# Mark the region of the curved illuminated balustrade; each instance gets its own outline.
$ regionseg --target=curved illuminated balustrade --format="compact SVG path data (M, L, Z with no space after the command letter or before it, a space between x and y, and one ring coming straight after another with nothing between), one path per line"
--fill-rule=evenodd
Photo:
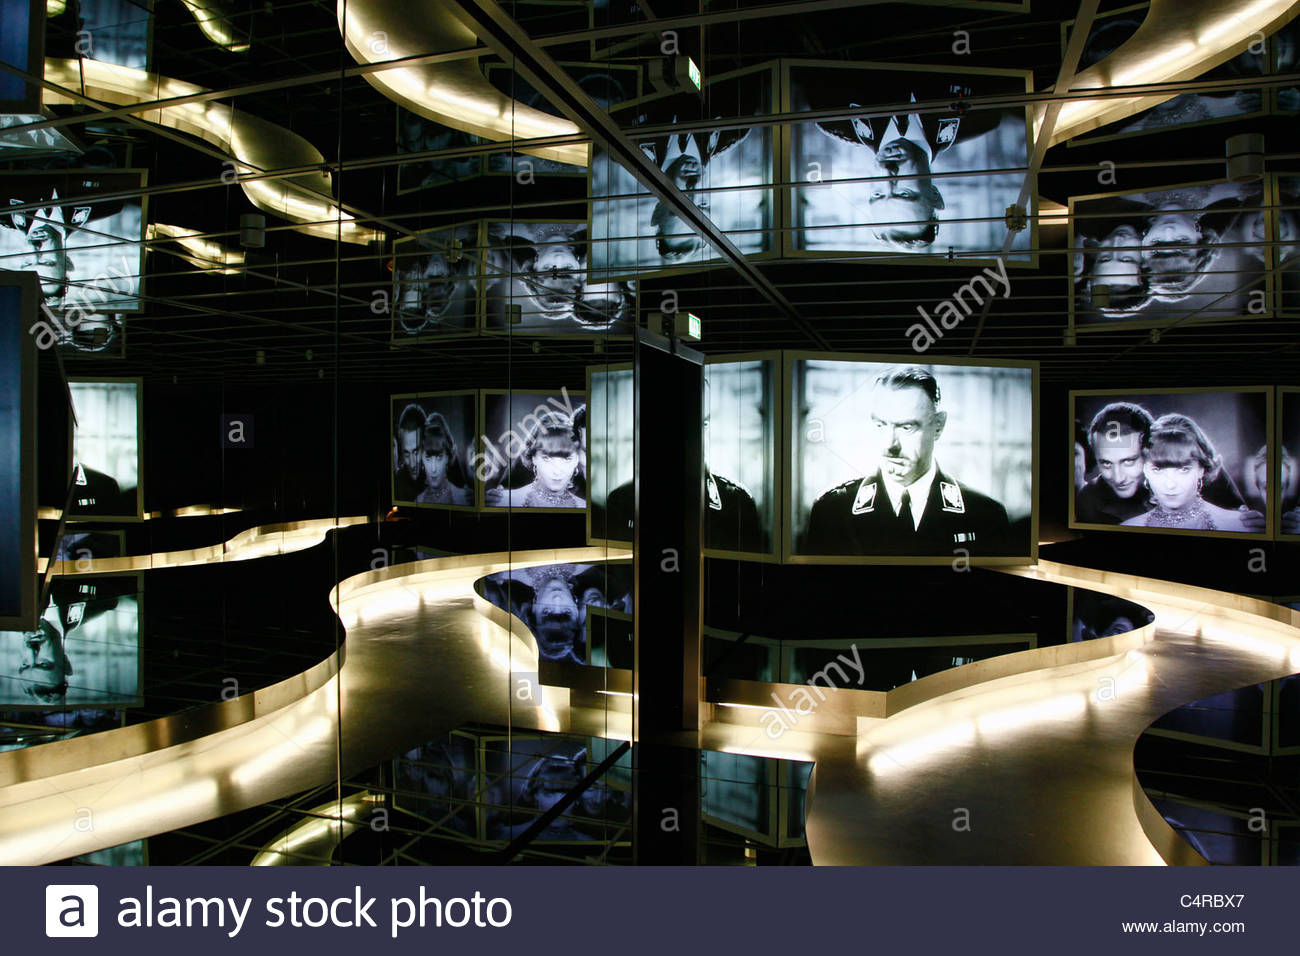
M1188 859L1184 843L1151 809L1135 782L1132 745L1148 724L1165 711L1221 690L1300 671L1300 616L1274 605L1213 591L1042 562L1007 572L1112 594L1152 609L1154 624L1115 638L1019 652L943 672L888 693L876 716L855 712L850 730L828 731L808 722L774 739L754 723L719 718L718 707L744 711L747 704L713 688L714 714L698 735L702 749L815 762L806 821L810 852L817 864L910 863L1032 863L1151 864ZM473 582L498 571L545 564L629 560L629 553L581 549L457 556L384 568L347 578L334 591L334 605L346 631L346 663L317 687L280 685L185 716L200 723L228 707L249 709L248 719L174 742L177 717L0 755L0 862L48 862L246 809L333 781L339 767L348 776L471 721L538 730L626 737L631 733L631 693L605 690L606 707L580 706L567 687L542 686L541 707L510 708L509 675L538 670L537 649L522 622L479 598ZM97 825L85 833L73 826L76 807L93 812Z
M360 245L384 238L383 234L360 225L332 200L332 180L322 154L307 140L284 127L215 101L204 101L161 106L139 114L141 120L201 138L229 156L235 172L242 177L285 169L315 167L288 177L240 179L240 186L254 206L298 224L296 230L316 237ZM122 106L205 93L204 88L169 77L90 59L45 59L45 80L99 102ZM47 88L45 95L46 104L76 104L80 100Z
M435 122L494 141L582 135L582 131L571 121L519 103L497 90L480 71L475 58L391 68L365 74L365 79L388 98L411 111ZM475 33L457 18L457 6L444 0L411 0L399 4L386 0L337 0L337 15L345 46L356 61L364 65L476 47L478 41ZM589 165L590 147L584 143L525 149L529 154L582 167Z

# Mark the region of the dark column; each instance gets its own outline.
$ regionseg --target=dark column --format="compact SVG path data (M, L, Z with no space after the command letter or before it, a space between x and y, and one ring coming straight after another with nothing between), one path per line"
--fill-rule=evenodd
M702 635L703 356L651 332L638 332L635 365L635 634L635 844L637 864L694 864L699 858L700 807L698 733L700 726L700 676Z

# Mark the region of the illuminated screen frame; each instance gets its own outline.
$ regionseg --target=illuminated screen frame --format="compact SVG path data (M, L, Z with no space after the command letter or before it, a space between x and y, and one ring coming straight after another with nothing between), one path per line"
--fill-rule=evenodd
M607 374L613 372L634 372L634 364L630 362L623 362L586 366L586 388L588 415L585 468L588 485L587 506L585 510L586 540L589 546L611 549L629 549L634 545L631 534L626 540L610 536L594 537L592 529L592 499L591 489L593 482L592 452L594 431L591 410L591 398L595 393L592 379L594 375ZM633 437L635 443L635 417L633 413ZM607 495L617 484L605 490ZM608 526L608 509L606 505L606 523ZM635 481L635 470L633 470L633 481Z
M473 802L458 807L458 811L473 817L475 831L471 834L457 834L456 838L472 843L482 843L486 841L483 798L483 782L484 776L482 764L483 754L479 736L473 732L457 729L449 732L444 737L464 741L461 745L469 748L473 756L473 765L464 769L473 781ZM393 807L435 827L439 822L424 814L419 804L432 798L413 790L399 789L396 785L399 778L399 765L405 764L409 767L412 762L403 754L393 758L392 763L394 787L393 796ZM439 836L448 837L455 831L442 826L437 831ZM420 750L432 744L443 742L441 738L436 741L426 741L418 745Z
M1272 95L1266 87L1267 79L1270 74L1269 59L1266 45L1260 77L1260 108L1255 111L1193 122L1144 129L1112 132L1095 135L1091 132L1069 138L1066 142L1067 147L1085 146L1142 136L1200 128L1217 124L1224 124L1258 119L1270 115ZM1139 3L1096 14L1092 27L1105 26L1105 21L1125 14L1141 12L1140 20L1144 21L1149 10L1149 3ZM1076 20L1072 18L1061 23L1060 49L1063 57L1067 47L1070 33L1074 28ZM1157 107L1149 107L1120 120L1105 124L1103 128L1129 122ZM1087 69L1089 65L1080 65L1079 72ZM1203 75L1199 79L1210 78Z
M1067 230L1066 271L1068 319L1068 329L1077 334L1101 333L1137 329L1149 330L1179 325L1211 325L1276 317L1279 311L1277 271L1273 266L1275 254L1271 252L1259 265L1260 283L1246 291L1248 299L1258 292L1262 293L1265 311L1253 312L1248 309L1238 314L1192 318L1193 306L1183 311L1149 314L1144 317L1102 322L1080 323L1077 316L1079 291L1075 288L1087 278L1086 274L1076 277L1077 261L1086 254L1079 248L1076 227L1078 204L1150 193L1165 193L1177 190L1230 185L1250 188L1253 183L1227 184L1225 180L1204 180L1151 187L1070 196L1067 205ZM1259 182L1261 210L1266 219L1266 231L1271 237L1275 231L1271 223L1276 222L1275 177L1266 177ZM1266 237L1263 244L1267 248L1272 245Z
M773 126L767 159L770 164L769 182L738 189L767 192L771 206L768 225L764 229L768 249L744 255L747 260L756 262L782 259L783 204L779 194L781 190L781 128ZM726 261L724 257L715 254L680 264L637 267L608 266L599 272L600 281L606 282L654 279L696 273L715 268ZM706 96L710 85L740 80L767 73L769 112L776 112L782 96L779 81L781 60L775 59L706 78L700 96ZM594 148L588 174L586 200L590 240L594 249L597 244L637 241L642 237L595 237L596 204L625 201L594 196L593 184L597 153ZM621 105L625 110L641 104L671 99L679 93L653 93ZM634 145L653 138L638 134L634 127L626 132ZM738 128L749 123L728 123L724 117L716 124L718 129ZM653 195L638 184L637 197ZM763 118L761 114L749 117L733 117L750 121Z
M1300 418L1300 386L1280 386L1275 389L1274 410L1276 429L1270 449L1273 458L1269 466L1269 474L1274 477L1274 488L1281 488L1280 475L1284 458L1282 452L1286 448L1287 404L1294 404L1296 415ZM1282 494L1274 494L1273 519L1274 539L1280 541L1300 541L1300 499L1293 508L1297 513L1297 532L1287 533L1283 531L1284 499ZM1293 472L1292 482L1300 482L1300 447L1297 447ZM1300 419L1297 424L1297 434L1300 434Z
M39 80L44 78L46 0L4 0L4 11L6 15L27 6L27 31L26 50L27 62L20 67ZM0 113L13 114L35 114L41 112L43 105L43 87L37 82L24 83L25 94L11 99L0 99ZM6 16L6 29L10 30L12 22ZM17 62L11 66L19 67Z
M392 277L390 287L390 342L396 345L422 345L435 342L480 336L483 322L485 285L484 276L486 266L485 223L476 219L426 229L394 241L392 255ZM466 327L411 333L400 329L399 314L400 263L403 255L412 255L405 247L419 245L421 238L466 228L471 231L470 248L461 249L461 255L472 263L473 272L471 280L472 292L468 299L469 311ZM427 250L430 255L438 250Z
M476 456L481 424L478 391L474 389L439 391L393 394L388 396L389 432L390 440L395 441L397 422L393 416L399 415L399 402L412 403L428 398L459 398L470 397L470 410L471 427L469 431L471 444L467 449L467 467L472 469ZM396 470L390 467L390 504L395 507L407 507L415 509L432 509L467 512L475 512L474 474L470 473L471 484L466 490L470 492L470 503L465 505L432 503L419 503L412 500L398 499L396 492Z
M569 401L576 409L579 404L574 400L581 397L584 410L587 406L587 391L569 391L564 387L557 390L511 389L480 389L478 400L478 450L481 456L480 461L485 461L488 453L486 447L487 442L497 445L497 439L487 435L487 404L489 396L507 396L508 407L513 410L515 402L509 395L548 397L567 394ZM584 506L580 508L559 508L555 507L535 508L487 504L485 482L480 479L475 468L474 482L476 508L484 513L547 514L565 514L569 515L590 514L590 477L586 470L590 440L590 427L585 428L586 438L580 463L586 482ZM548 408L554 408L554 404L548 403Z
M67 525L114 522L136 522L145 520L144 501L145 472L144 465L144 379L139 377L80 376L69 376L67 380L70 386L77 383L92 384L131 384L135 386L136 402L136 464L137 468L136 513L131 515L91 514L78 514L74 508L69 510L66 521ZM74 425L72 443L74 462L76 458L76 428Z
M771 520L769 550L764 552L703 547L703 555L711 557L767 563L781 563L784 544L782 513L785 494L784 460L781 453L786 407L783 399L785 367L780 350L773 350L710 356L705 358L705 378L710 366L721 366L753 362L769 364L771 377L772 422L771 447L768 451L772 480ZM706 488L705 502L706 515L709 507Z
M787 479L783 501L782 533L783 539L782 562L789 564L886 565L900 566L953 564L955 551L940 555L818 555L793 553L794 534L793 529L794 496L797 488L795 452L793 431L799 420L794 403L794 363L804 361L824 361L869 364L952 366L1022 369L1031 372L1032 404L1030 434L1031 455L1030 476L1031 482L1028 553L1008 556L966 556L962 560L970 566L1008 566L1037 563L1038 557L1040 490L1040 418L1041 396L1039 363L1035 361L982 358L978 359L889 354L800 351L785 351L783 372L785 423L783 434L782 458Z
M1268 459L1267 468L1270 475L1275 473L1277 455L1274 390L1273 386L1220 387L1174 388L1118 388L1071 390L1069 394L1069 468L1065 475L1069 485L1067 527L1071 530L1091 530L1243 540L1260 542L1273 540L1277 508L1268 502L1265 511L1266 526L1262 533L1213 531L1081 522L1076 520L1076 491L1073 480L1075 439L1073 424L1077 418L1077 397L1110 396L1121 401L1135 396L1150 395L1223 394L1260 394L1264 396L1265 414L1264 433Z
M18 447L16 500L17 565L14 570L18 585L11 614L0 614L0 630L35 630L42 609L38 609L37 546L37 353L34 337L27 331L35 324L40 296L39 280L35 274L0 272L0 290L17 290L18 307L12 315L0 315L0 323L14 326L0 331L10 343L17 336L17 350L0 349L4 361L16 360L18 411L17 417Z
M796 225L795 205L796 187L806 187L807 182L796 182L792 175L794 127L803 123L790 122L780 126L778 168L786 182L778 188L781 225L780 255L784 259L811 259L818 260L847 258L890 265L953 265L956 261L964 266L988 266L1001 258L1007 268L1037 269L1039 264L1039 199L1036 181L1030 190L1027 211L1028 247L1022 250L1011 249L1005 256L954 252L953 258L941 251L942 241L935 243L936 251L924 254L889 251L816 249L812 250L798 248L795 241ZM864 70L969 76L992 76L1023 80L1025 96L1034 93L1033 71L976 67L939 66L869 61L821 60L791 58L780 60L780 111L788 116L794 114L791 68L819 68L837 70ZM1025 105L1025 173L1029 168L1035 147L1033 108ZM991 210L993 215L1002 216L1006 209ZM987 175L977 171L962 176Z

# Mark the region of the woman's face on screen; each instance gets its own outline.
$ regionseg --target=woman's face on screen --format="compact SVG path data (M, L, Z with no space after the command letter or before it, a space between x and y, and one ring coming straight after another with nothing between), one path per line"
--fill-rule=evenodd
M438 487L445 481L448 458L445 451L431 452L426 451L421 455L426 478L426 482L429 487Z
M535 453L534 460L537 481L546 491L557 494L565 491L569 488L578 464L578 455L573 449L548 451L540 449Z
M1148 484L1159 505L1166 510L1179 510L1190 504L1199 497L1200 484L1204 474L1204 468L1195 459L1180 463L1164 463L1148 462L1144 469Z

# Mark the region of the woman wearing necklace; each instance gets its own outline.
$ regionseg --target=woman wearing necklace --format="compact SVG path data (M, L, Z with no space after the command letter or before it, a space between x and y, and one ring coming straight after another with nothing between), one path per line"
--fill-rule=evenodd
M1240 510L1229 510L1206 501L1201 494L1203 486L1222 472L1222 462L1205 432L1191 419L1176 412L1161 416L1153 423L1142 448L1146 481L1152 495L1152 507L1146 512L1121 523L1127 526L1232 532L1253 532L1263 525L1252 520L1263 517L1243 506Z
M583 509L587 505L582 493L585 489L580 476L584 454L583 435L577 424L565 415L552 415L543 419L530 437L518 461L532 473L532 480L521 487L506 489L498 486L484 492L488 506L541 509Z
M468 489L453 479L462 476L454 438L444 416L438 412L432 412L428 416L421 430L421 461L425 484L423 489L414 499L417 504L472 505Z

